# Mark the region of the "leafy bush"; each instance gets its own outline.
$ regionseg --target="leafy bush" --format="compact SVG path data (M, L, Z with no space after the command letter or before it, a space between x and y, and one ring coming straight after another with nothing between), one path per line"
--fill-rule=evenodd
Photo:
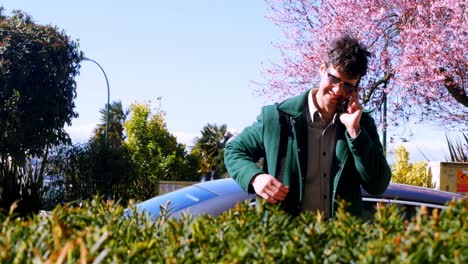
M39 210L43 193L42 180L45 176L43 166L31 165L31 160L39 160L43 165L47 164L47 154L51 147L60 143L70 141L69 137L65 130L64 125L71 125L71 120L79 115L74 110L74 100L76 96L76 85L75 78L79 73L82 52L78 48L78 42L74 41L56 26L36 24L29 15L19 10L13 12L11 16L4 15L4 8L0 6L0 170L0 208L8 209L15 200L19 201L17 210L25 214Z
M2 160L0 167L0 208L9 208L17 200L17 208L16 212L24 216L29 214L36 213L42 208L44 195L47 190L43 185L44 173L44 168L47 162L36 158L30 158L21 166L15 165L7 160Z
M427 164L426 162L419 162L409 163L409 153L404 146L399 146L395 151L395 164L392 165L392 177L391 181L397 183L406 184L430 188L433 188L432 177L426 170Z
M99 194L111 199L122 199L126 201L131 198L134 183L136 176L134 165L130 159L130 155L127 148L123 146L115 147L111 145L107 146L102 142L90 140L87 144L63 145L55 148L52 153L47 170L48 178L54 178L53 185L55 190L62 192L62 201L56 202L67 202L92 198L94 195ZM55 207L55 204L51 203L51 208Z
M29 15L20 11L14 11L12 17L3 16L3 7L0 7L0 132L0 158L10 158L15 165L22 165L29 156L43 156L50 146L69 141L69 137L65 130L64 125L71 125L71 120L79 115L74 110L75 106L76 88L75 76L79 74L80 63L82 56L82 52L78 50L78 43L72 40L64 32L53 26L36 24Z
M0 233L0 263L31 263L35 262L70 263L227 263L349 263L353 262L366 263L468 263L468 199L456 202L452 202L440 214L436 209L430 215L424 207L411 221L404 220L397 207L383 207L378 209L372 222L353 217L340 209L335 220L326 222L320 214L304 213L295 219L279 210L277 206L262 204L257 208L249 208L247 204L242 204L218 217L205 216L194 218L186 216L179 220L169 219L164 216L153 221L146 215L134 214L123 218L124 208L115 204L93 200L81 207L72 204L57 207L49 216L20 219L11 214L0 217L2 223Z
M186 152L185 145L177 142L177 138L167 130L165 117L165 113L160 106L153 110L149 101L145 103L134 103L130 106L129 113L129 117L124 124L125 131L127 136L124 145L129 151L130 158L135 166L137 177L133 190L135 191L132 197L143 200L148 199L158 194L158 190L157 185L159 180L184 180L189 181L200 180L196 173L198 162ZM162 98L158 98L159 104Z

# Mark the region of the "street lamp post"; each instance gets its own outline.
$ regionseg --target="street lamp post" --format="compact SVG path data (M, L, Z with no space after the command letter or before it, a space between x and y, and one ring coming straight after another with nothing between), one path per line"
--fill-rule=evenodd
M108 132L109 114L110 96L110 91L108 79L106 74L104 70L99 63L96 62L96 61L89 58L83 56L81 60L85 60L90 61L94 63L100 68L104 75L106 81L107 87L107 97L106 116L106 120L105 141L107 147L108 141Z

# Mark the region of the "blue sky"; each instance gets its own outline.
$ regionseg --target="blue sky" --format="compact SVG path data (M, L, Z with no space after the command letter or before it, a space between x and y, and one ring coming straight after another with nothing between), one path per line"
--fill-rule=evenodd
M206 123L227 124L232 131L239 131L253 122L265 100L253 94L251 81L263 81L260 75L262 63L279 60L279 53L270 43L281 40L282 34L266 17L266 6L263 0L250 0L148 1L90 0L72 1L45 0L41 1L21 0L2 0L1 4L6 10L6 14L10 15L12 10L19 9L31 15L36 23L56 25L74 39L79 40L80 48L86 56L98 62L104 69L109 79L112 101L121 100L125 108L134 102L152 101L155 107L158 97L162 97L162 109L166 111L166 120L169 131L178 137L179 141L190 146L194 138ZM77 80L76 111L80 114L68 130L74 142L85 142L90 136L92 130L99 121L99 109L104 107L107 99L106 83L103 74L95 64L84 61ZM422 150L432 160L443 160L445 151L444 135L441 129L436 127L426 127L422 129L417 126L401 130L406 136L412 128L414 134L407 145L413 160L423 159L418 150Z

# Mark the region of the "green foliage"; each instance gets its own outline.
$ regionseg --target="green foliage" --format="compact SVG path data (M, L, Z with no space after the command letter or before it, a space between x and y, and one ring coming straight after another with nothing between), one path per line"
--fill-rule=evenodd
M47 172L49 178L53 180L46 197L46 209L52 209L55 205L68 201L82 200L90 198L94 195L99 194L109 199L118 199L125 204L130 198L140 200L151 198L157 194L158 184L158 179L175 180L194 180L198 164L198 160L193 156L185 154L184 146L177 143L176 139L166 130L163 112L152 115L148 104L134 104L131 109L131 118L125 122L128 111L123 111L121 102L114 102L110 105L109 126L109 140L107 145L104 136L106 116L106 108L101 109L102 123L97 125L94 136L88 143L74 146L64 145L54 150ZM124 124L126 128L127 140L125 141Z
M219 178L226 173L226 169L224 163L224 149L228 141L233 135L227 129L226 123L218 127L216 124L206 124L201 131L201 137L195 138L195 145L192 150L192 154L199 157L201 163L200 167L199 172L207 176L211 176L211 173L214 173L214 178Z
M113 147L117 148L121 147L125 138L124 133L124 128L123 126L126 120L128 114L128 110L124 111L121 101L113 101L109 106L109 111L108 134L108 144ZM107 103L106 106L99 111L101 115L101 123L97 125L94 131L94 135L92 140L96 141L100 141L104 142L105 136L107 116Z
M435 186L432 182L432 176L427 172L426 167L427 166L426 162L416 162L412 164L409 163L409 153L404 146L399 146L395 151L395 164L392 165L392 182L412 185L416 186L420 186L429 188L433 188Z
M129 113L130 117L124 124L127 135L125 145L129 150L132 162L136 165L138 176L137 184L135 190L137 199L147 199L157 194L157 182L160 180L193 180L196 175L196 159L188 156L185 150L185 145L178 143L175 137L167 130L165 120L165 113L158 107L153 114L149 103L140 104L136 103L131 105Z
M0 16L0 143L0 156L9 157L16 166L24 163L27 156L42 156L48 147L68 140L68 136L64 128L65 123L70 125L72 118L77 117L73 100L76 96L76 88L75 77L79 72L80 62L82 55L78 50L78 44L57 28L49 25L45 26L34 23L28 15L17 10L11 17Z
M466 143L462 143L462 141L458 139L449 139L447 135L446 133L446 136L447 146L449 150L450 157L446 159L448 160L446 161L457 162L468 162L468 135L466 135L463 132L461 133Z
M47 173L50 177L54 177L53 187L64 191L64 195L63 200L58 202L88 199L97 194L100 194L109 199L120 199L125 202L132 197L132 187L133 183L136 178L135 167L131 161L129 151L124 147L115 148L112 146L107 146L102 142L91 141L87 144L68 146L70 145L64 145L54 151L47 169Z
M17 202L17 212L21 215L27 215L33 213L37 213L42 207L43 196L46 190L43 185L44 171L46 161L35 158L36 159L28 159L24 165L15 165L10 162L5 162L3 167L0 171L0 179L2 179L0 187L0 208L9 208L13 203Z
M424 207L410 220L405 220L397 208L380 206L371 223L347 214L341 207L334 221L325 220L321 215L308 212L294 218L280 210L276 205L262 204L257 208L251 208L245 203L217 217L204 216L193 218L187 215L180 220L170 219L164 216L153 221L146 215L133 213L123 218L124 211L121 206L96 200L86 203L81 207L74 205L59 206L48 217L18 218L11 214L0 217L2 223L0 231L0 263L35 263L40 262L63 263L269 263L468 263L468 253L468 199L464 199L457 202L452 202L440 214L436 208L430 215Z
M82 55L78 50L78 44L57 28L49 25L45 26L34 23L30 16L20 11L15 11L11 17L4 16L2 7L0 13L0 207L8 209L13 201L18 200L19 213L26 213L39 210L43 189L41 184L44 177L44 166L47 162L47 153L50 147L70 140L64 128L65 124L71 125L71 120L78 115L74 110L75 105L73 101L76 96L76 84L74 78L79 72L79 65ZM42 165L31 165L30 160L38 160Z

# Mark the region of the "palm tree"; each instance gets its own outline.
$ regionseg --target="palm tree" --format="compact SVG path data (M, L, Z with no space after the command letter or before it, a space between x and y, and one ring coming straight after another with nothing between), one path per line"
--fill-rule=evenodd
M453 139L455 138L450 139L447 134L446 132L445 134L446 138L447 146L448 147L450 156L448 158L446 155L446 160L452 162L468 162L468 136L467 134L466 136L464 132L460 132L463 137L465 141L464 143L458 138Z
M199 172L205 175L209 175L217 178L225 173L226 171L223 158L224 154L224 149L228 141L233 135L233 134L226 130L228 125L224 124L218 127L216 124L206 124L201 131L201 137L195 139L195 145L192 150L192 153L197 154L201 160L201 164Z
M108 137L108 144L113 147L117 148L121 147L124 140L125 139L123 123L124 123L128 114L128 110L124 111L122 105L121 101L115 101L110 104L109 109ZM101 123L95 128L94 133L93 139L99 141L103 139L105 134L105 130L107 117L107 103L106 106L99 111L101 115Z

